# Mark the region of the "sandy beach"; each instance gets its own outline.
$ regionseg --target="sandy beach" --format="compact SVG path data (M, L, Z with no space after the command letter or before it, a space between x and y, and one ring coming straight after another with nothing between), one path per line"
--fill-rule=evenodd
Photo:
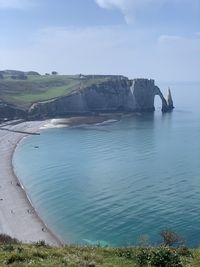
M21 133L20 131L35 132L39 132L40 127L42 127L45 122L24 122L19 124L15 125L4 126L0 125L1 129L0 130L0 233L4 233L16 238L21 241L30 243L31 242L36 242L40 240L45 240L46 243L53 245L61 245L62 243L46 226L43 222L39 217L34 209L29 202L25 192L20 185L18 180L13 171L12 160L13 153L17 144L20 140L29 134ZM18 131L20 132L12 132L14 131Z
M25 191L19 181L14 172L12 162L13 154L17 145L23 138L28 136L33 133L40 133L42 129L62 127L72 127L77 125L88 124L101 123L104 121L114 120L115 121L121 118L121 114L115 114L114 116L112 114L105 116L93 116L73 117L60 119L56 119L44 121L34 121L18 123L16 124L11 122L3 124L0 124L0 233L4 233L16 238L21 241L30 243L31 242L36 242L44 239L46 243L53 245L62 245L63 243L60 238L56 237L44 223L35 210L29 201Z

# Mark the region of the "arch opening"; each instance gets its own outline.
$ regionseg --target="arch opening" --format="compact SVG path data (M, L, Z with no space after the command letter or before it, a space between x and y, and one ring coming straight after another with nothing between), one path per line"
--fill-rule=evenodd
M154 103L155 111L161 111L162 109L163 103L161 97L159 95L155 95L154 98Z

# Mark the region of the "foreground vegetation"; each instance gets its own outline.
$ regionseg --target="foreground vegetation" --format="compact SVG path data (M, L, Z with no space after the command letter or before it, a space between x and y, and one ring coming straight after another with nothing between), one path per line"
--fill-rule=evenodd
M73 267L77 266L88 267L116 267L120 266L135 267L200 267L200 249L190 250L185 247L174 248L164 245L157 247L133 247L119 248L103 247L73 246L53 247L46 245L43 241L33 244L23 244L10 238L0 235L0 266L10 266L21 267L25 266L38 267L69 266Z

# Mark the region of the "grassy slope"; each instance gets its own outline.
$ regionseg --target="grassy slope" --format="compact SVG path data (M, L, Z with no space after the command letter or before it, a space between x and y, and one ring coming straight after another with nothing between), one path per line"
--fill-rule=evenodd
M92 84L97 84L102 82L108 79L104 77L100 78L92 78L85 80L80 80L78 75L71 76L69 75L56 75L46 76L28 75L28 80L18 80L20 79L13 80L8 76L3 79L0 79L0 99L8 103L13 104L19 107L23 108L27 108L31 106L31 104L39 101L43 101L53 99L58 97L67 95L73 92L84 88Z
M81 247L69 246L57 248L48 246L28 245L17 244L13 245L9 244L0 245L0 266L12 266L19 267L26 266L37 267L44 266L42 267L59 266L68 266L101 267L120 267L124 266L131 267L140 267L136 259L139 249L140 248L111 248L89 247ZM187 267L200 267L200 248L195 250L191 251L191 256L181 256L182 266ZM156 248L152 248L152 250L156 250ZM168 267L175 267L175 265L171 266ZM147 267L151 267L150 265Z

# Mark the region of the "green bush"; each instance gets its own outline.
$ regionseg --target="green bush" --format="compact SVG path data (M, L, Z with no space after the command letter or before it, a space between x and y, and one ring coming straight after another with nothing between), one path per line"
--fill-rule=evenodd
M0 244L16 244L20 242L15 238L13 238L8 235L4 234L0 234Z
M164 267L183 267L183 264L182 266L181 261L179 253L175 250L169 249L171 248L165 247L164 246L162 247L151 249L144 248L139 249L139 251L136 256L136 259L140 267L141 266L145 266Z
M153 266L158 267L182 267L180 256L175 250L171 250L170 248L162 247L159 248L151 253L150 264Z
M13 252L12 251L14 250L14 246L11 244L4 244L6 245L2 246L3 251Z
M177 251L180 256L184 256L187 257L191 256L191 252L190 251L187 247L184 246L179 248L178 247Z
M36 257L43 259L47 259L48 258L48 254L46 253L41 252L37 251L32 254L35 258Z
M45 242L45 240L41 240L35 243L36 248L37 247L46 247L47 245Z
M136 259L139 265L140 266L144 266L148 265L149 262L151 257L151 253L150 249L145 248L141 248L136 255Z
M116 252L117 256L126 258L127 259L133 259L135 256L134 251L130 248L120 248L116 249Z
M9 265L10 264L22 262L26 261L26 257L22 256L18 254L14 254L12 255L8 258L6 263Z

